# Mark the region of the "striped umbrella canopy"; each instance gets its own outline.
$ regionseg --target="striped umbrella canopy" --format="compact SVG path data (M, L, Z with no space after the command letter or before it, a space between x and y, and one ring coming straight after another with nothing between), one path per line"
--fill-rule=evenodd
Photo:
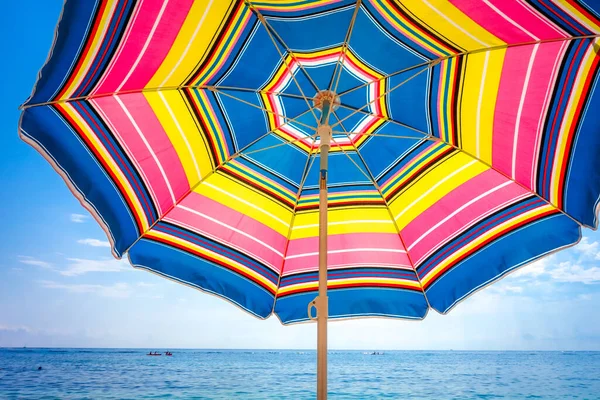
M581 240L581 227L596 228L600 186L600 93L598 89L600 54L600 2L596 0L313 0L66 0L53 48L32 94L23 106L19 135L45 157L107 233L115 257L128 256L132 265L224 298L261 319L274 314L285 324L309 320L308 305L317 306L319 319L374 316L423 319L430 308L444 314L470 294L523 265Z

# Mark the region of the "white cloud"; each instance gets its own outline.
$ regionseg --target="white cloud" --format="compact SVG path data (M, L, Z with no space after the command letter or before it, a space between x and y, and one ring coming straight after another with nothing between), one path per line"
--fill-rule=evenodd
M600 243L597 241L590 243L587 237L584 237L577 246L574 247L574 250L580 253L584 256L591 258L600 259Z
M131 287L126 283L119 282L112 285L86 284L65 284L52 281L40 281L41 287L52 289L59 289L64 290L70 293L84 294L87 293L95 294L103 297L124 298L130 297L132 293Z
M554 281L563 282L576 283L593 284L600 283L600 267L585 268L581 266L567 261L559 263L557 267L548 271L548 273Z
M523 288L520 286L505 286L500 289L506 293L521 293L523 292Z
M528 265L521 268L512 274L511 273L511 277L538 277L546 273L547 268L550 266L550 261L552 261L554 257L550 256L548 257L542 258Z
M110 243L109 242L91 238L87 238L85 239L81 239L77 241L77 243L94 247L110 247Z
M592 295L590 294L581 294L577 297L580 301L581 300L587 301L592 300Z
M36 266L48 269L52 268L52 264L49 263L35 258L30 256L24 256L20 255L19 257L18 255L18 261L23 264Z
M97 260L74 258L68 258L67 260L71 262L66 268L58 271L61 275L68 276L76 276L85 274L91 272L119 272L129 270L131 270L129 263L125 260L106 259L102 260Z
M86 222L89 217L89 216L81 214L73 213L71 215L70 213L70 218L71 222L78 223L82 223Z
M156 284L144 282L138 282L137 285L139 287L155 287L156 285Z

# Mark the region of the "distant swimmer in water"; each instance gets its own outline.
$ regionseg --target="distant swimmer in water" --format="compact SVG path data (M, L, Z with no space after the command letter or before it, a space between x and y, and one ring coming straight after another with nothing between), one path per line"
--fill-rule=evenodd
M38 370L42 370L42 367L40 366L39 365Z

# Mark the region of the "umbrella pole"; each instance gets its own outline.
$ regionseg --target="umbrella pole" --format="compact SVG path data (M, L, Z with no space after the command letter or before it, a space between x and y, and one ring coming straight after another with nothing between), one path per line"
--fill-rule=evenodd
M328 313L327 276L327 243L328 233L327 229L328 219L327 213L328 209L327 175L328 165L328 155L330 147L331 128L328 123L331 103L325 99L322 106L322 114L318 130L320 138L320 180L319 203L319 290L317 306L317 328L318 332L317 349L317 400L327 400L327 335Z

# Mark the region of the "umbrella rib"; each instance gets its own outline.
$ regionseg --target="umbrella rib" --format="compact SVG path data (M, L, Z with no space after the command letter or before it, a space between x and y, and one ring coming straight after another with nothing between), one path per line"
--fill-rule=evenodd
M126 254L136 244L150 231L151 231L158 222L162 221L165 216L170 212L198 187L210 177L215 174L227 164L234 159L240 156L242 152L259 141L283 126L285 123L280 126L269 131L229 156L222 163L218 165L211 171L201 178L182 195L162 214L130 245L121 254ZM298 118L310 111L308 110L294 118Z
M251 11L255 13L257 17L263 25L281 58L287 69L295 83L317 122L318 123L319 119L314 110L308 97L304 93L301 86L296 78L294 73L280 49L274 36L275 35L280 41L292 59L295 60L298 66L308 78L311 83L318 92L318 87L314 83L308 74L304 69L302 65L297 59L291 50L287 46L272 27L268 23L262 14L257 10L246 0L246 4L250 9Z
M289 118L283 115L279 114L275 112L247 101L232 95L224 91L217 90L213 89L205 89L215 93L219 93L225 96L229 97L245 104L261 110L268 113L272 114L285 120L289 120ZM308 128L312 130L315 127L296 120L295 122L298 124ZM313 110L311 108L301 115Z
M340 121L340 126L341 126L349 140L350 140L355 151L367 171L368 177L369 179L377 190L385 204L386 209L390 218L392 221L400 239L401 243L405 250L412 268L419 283L421 290L429 308L432 308L426 295L424 287L418 274L415 265L410 256L409 252L396 221L390 209L389 204L374 176L370 170L366 162L360 153L360 152L356 146L351 140L342 123L334 111L334 117ZM352 162L356 165L353 159L342 149L342 150Z
M467 55L510 48L547 43L567 41L578 40L593 39L600 38L600 34L594 34L590 35L586 35L558 38L544 39L533 41L522 42L485 47L452 54L447 56L443 56L433 60L414 65L386 75L382 77L347 90L339 94L340 97L344 95L369 85L389 78L411 70L417 68L429 65L435 62L439 62L462 56Z
M317 149L313 147L316 140L313 136L313 140L311 150L308 154L307 160L305 164L299 187L298 188L296 199L292 213L292 217L290 221L290 225L288 229L286 245L284 250L283 255L280 273L278 279L277 287L271 314L274 313L275 306L277 301L277 295L280 285L288 249L295 220L296 212L297 208L304 185L307 178L310 167L312 165L310 162L316 150Z
M43 106L66 103L78 101L85 101L99 98L122 95L130 94L169 91L178 91L186 89L193 90L211 90L215 89L219 91L237 91L257 93L271 95L303 99L304 97L297 95L289 94L281 92L276 92L246 88L226 86L194 85L186 85L182 86L172 86L148 88L118 91L106 93L101 93L56 100L44 102L20 105L19 109L23 110L34 107Z
M431 135L424 136L411 136L399 135L381 134L377 133L359 132L352 132L336 131L331 132L334 134L358 135L362 136L377 137L381 137L394 138L403 139L426 140L431 140L436 141Z
M404 80L392 88L386 91L360 108L354 111L349 115L340 120L336 123L332 125L332 128L338 125L349 118L358 113L371 104L375 103L375 102L389 94L400 87L429 69L437 64L439 62L434 62L427 64L427 67L422 69L413 75Z
M315 133L311 135L306 137L300 138L295 138L294 140L290 141L284 141L284 142L273 145L264 148L243 152L245 153L238 152L235 158L242 156L245 156L276 148L288 145L291 145L303 140L310 138L314 140L316 139L317 133ZM269 132L268 134L272 133L273 132ZM262 138L265 136L261 137Z
M353 107L348 106L343 103L339 105L340 108L344 108L349 110L356 111L360 113L380 119L400 126L414 131L422 134L426 136L430 136L430 133L418 129L390 118L374 114L363 110L357 109Z
M349 42L355 23L358 12L360 9L362 0L357 0L355 7L342 47L342 50L339 56L332 76L329 85L328 90L332 91L332 85L334 94L337 90L341 76L341 73L343 69L343 60L349 46ZM335 82L335 86L333 86L334 80Z

